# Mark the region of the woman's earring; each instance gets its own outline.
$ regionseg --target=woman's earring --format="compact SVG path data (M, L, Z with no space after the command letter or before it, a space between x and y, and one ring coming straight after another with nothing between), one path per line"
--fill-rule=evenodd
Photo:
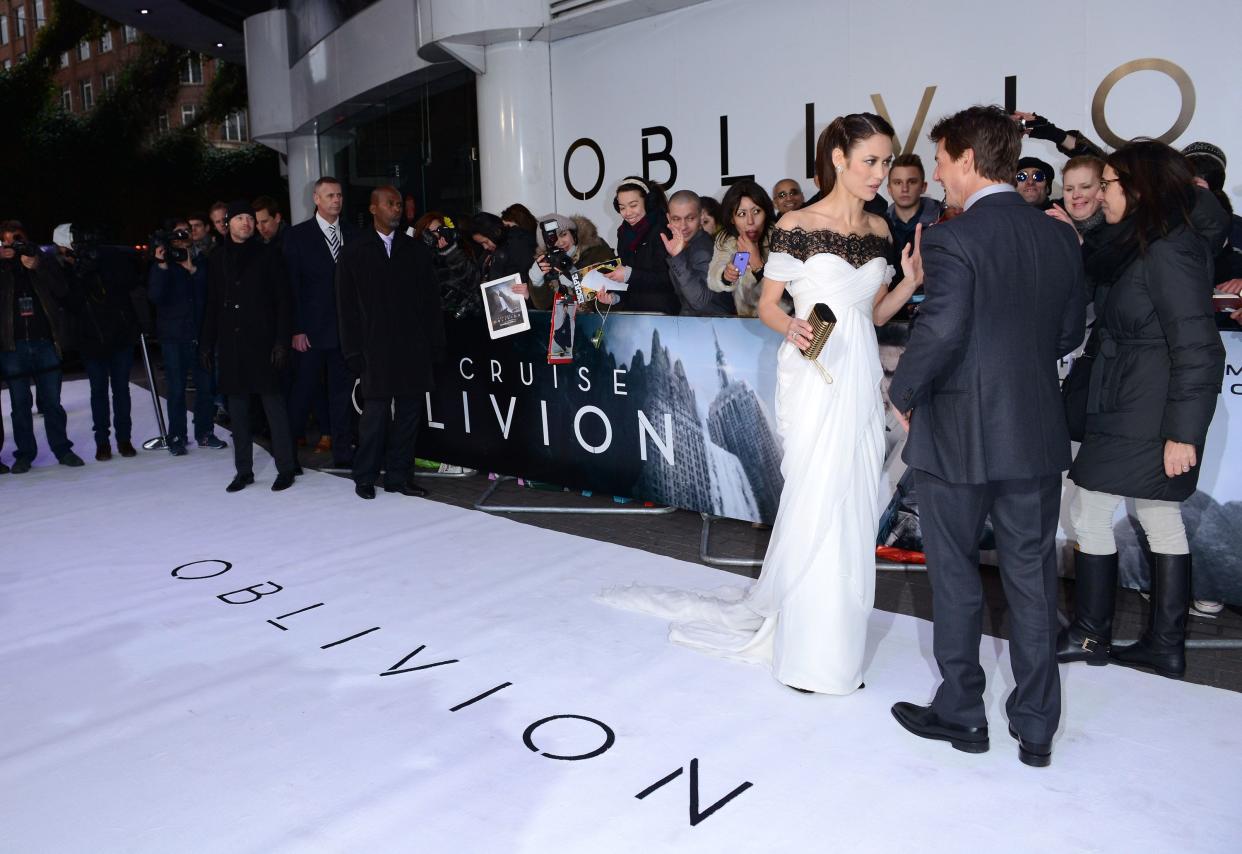
M839 173L843 172L844 167L839 165L834 168L836 168L836 172Z

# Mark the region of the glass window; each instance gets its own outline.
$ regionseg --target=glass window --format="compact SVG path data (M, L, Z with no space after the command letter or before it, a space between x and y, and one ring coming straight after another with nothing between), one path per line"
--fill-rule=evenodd
M9 37L8 16L6 12L3 16L0 16L0 45L5 45L9 43Z
M91 56L91 45L89 40L84 40L79 43L77 51L79 61L80 60L88 60Z
M107 72L102 77L102 86L103 92L108 93L112 91L115 87L116 76L114 72Z
M202 60L200 55L196 53L191 53L182 67L180 81L183 84L201 84L203 81L202 66Z
M64 110L68 112L72 112L72 96L71 89L67 86L62 88L61 99L61 105Z
M106 30L100 39L100 53L107 53L113 49L112 30Z
M70 64L70 56L68 50L60 55L60 68L68 68Z
M139 33L135 27L126 24L123 28L123 38L125 43L129 44L137 41L139 37Z
M157 128L160 133L169 131L169 118L167 112L161 112L157 118Z
M7 71L12 68L12 60L7 58L3 59L3 69Z
M16 19L16 33L18 38L24 38L26 31L26 13L24 4L18 4L13 9L13 13Z
M83 110L88 110L92 108L94 104L92 83L90 79L80 81L79 85L82 105Z
M181 123L183 127L188 127L194 121L196 113L196 104L183 104L181 107Z
M45 0L35 0L34 5L34 17L36 29L42 28L47 22L45 11Z
M247 116L246 111L242 110L230 114L226 117L223 128L224 134L224 140L229 141L240 142L244 141L248 138L247 123Z

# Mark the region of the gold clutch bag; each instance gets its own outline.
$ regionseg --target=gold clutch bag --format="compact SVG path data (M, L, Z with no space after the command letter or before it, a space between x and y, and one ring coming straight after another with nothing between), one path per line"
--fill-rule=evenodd
M814 362L826 382L833 383L833 378L818 360L837 322L835 314L827 304L820 303L814 305L807 319L812 328L811 344L801 353L804 357Z

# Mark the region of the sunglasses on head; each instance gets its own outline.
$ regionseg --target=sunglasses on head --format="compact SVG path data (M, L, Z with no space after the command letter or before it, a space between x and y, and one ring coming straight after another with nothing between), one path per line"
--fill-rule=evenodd
M1019 171L1016 175L1016 179L1017 183L1024 183L1029 180L1035 183L1042 183L1046 181L1046 174L1041 170L1035 169L1030 171L1025 170Z

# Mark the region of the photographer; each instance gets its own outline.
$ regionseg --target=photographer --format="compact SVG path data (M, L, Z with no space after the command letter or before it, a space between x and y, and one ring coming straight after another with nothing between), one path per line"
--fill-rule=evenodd
M65 282L54 263L40 256L39 248L28 241L23 227L16 220L0 224L0 369L8 383L16 451L11 471L16 474L28 472L38 452L34 436L30 381L34 381L49 446L62 465L74 467L85 465L74 452L66 432L67 416L60 402L61 384L61 353L67 334L66 317L59 301L66 296Z
M124 457L134 457L136 452L131 440L131 405L129 383L139 326L133 302L133 292L137 283L136 270L123 249L100 245L99 235L92 230L70 225L58 229L58 245L62 245L61 261L68 287L66 305L70 313L78 349L84 361L89 381L97 462L112 458L109 432L110 424L115 428L117 450ZM111 389L111 412L109 402L109 385ZM68 240L62 235L69 231Z
M153 261L148 274L148 297L157 308L157 328L166 374L168 425L167 444L171 455L178 456L186 454L187 432L186 373L191 371L195 389L194 414L194 433L198 447L222 449L228 445L214 435L212 377L197 357L198 341L205 311L207 286L207 258L192 251L192 232L184 221L177 221L170 232L157 232L151 239Z
M543 252L537 256L529 271L530 286L514 285L513 293L523 296L528 296L534 308L546 310L552 307L557 284L566 289L573 287L568 271L605 262L615 257L611 248L599 238L597 229L593 222L582 216L567 217L556 214L548 214L540 220L541 224L555 223L556 233L555 241L549 247L550 225L547 234L542 227L538 235Z
M482 302L477 271L460 244L458 231L448 217L437 211L429 211L417 220L413 226L412 235L433 250L436 277L440 291L443 310L456 318L482 315Z

